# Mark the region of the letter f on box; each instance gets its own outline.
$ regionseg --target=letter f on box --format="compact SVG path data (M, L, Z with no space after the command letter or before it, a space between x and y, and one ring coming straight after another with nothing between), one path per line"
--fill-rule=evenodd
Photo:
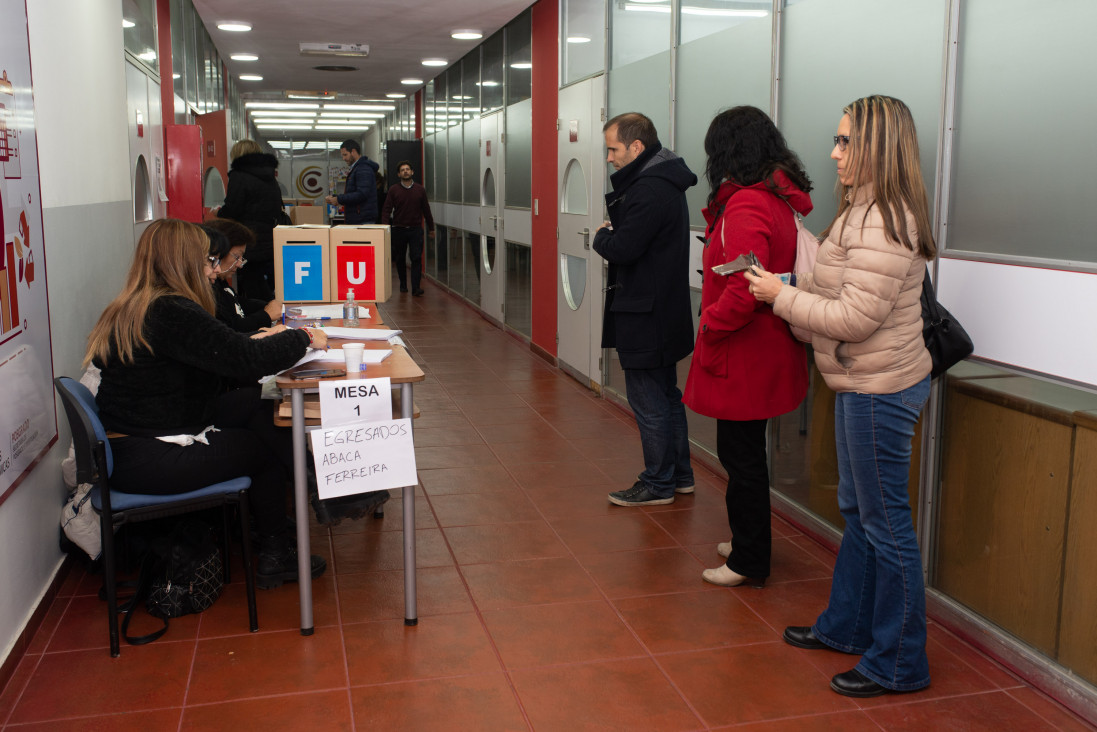
M308 271L311 263L306 261L298 261L294 263L295 269L295 284L300 285L308 275Z

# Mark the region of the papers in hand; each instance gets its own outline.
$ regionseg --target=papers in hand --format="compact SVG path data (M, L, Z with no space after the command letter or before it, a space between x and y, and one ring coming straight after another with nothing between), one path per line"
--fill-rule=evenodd
M343 318L343 306L340 304L332 305L305 305L289 307L285 310L288 318L298 319ZM369 308L359 305L359 318L370 318Z
M387 341L403 332L400 330L373 328L353 328L329 326L319 327L329 338L359 341Z

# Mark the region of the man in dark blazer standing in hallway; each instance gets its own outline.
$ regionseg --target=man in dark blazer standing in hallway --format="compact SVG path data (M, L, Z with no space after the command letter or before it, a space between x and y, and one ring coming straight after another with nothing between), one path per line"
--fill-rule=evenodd
M597 231L592 248L609 263L601 347L616 348L625 376L626 393L640 432L645 467L632 487L609 494L609 502L623 506L672 504L676 493L690 493L695 485L689 458L688 429L677 381L676 364L693 350L693 326L688 274L690 248L688 210L684 192L698 181L682 159L660 145L652 120L639 113L626 113L609 120L604 127L608 161L617 171L611 175L612 191L605 196L610 219Z
M378 210L376 175L380 165L361 155L360 144L351 138L342 143L340 150L342 158L350 167L347 175L344 193L336 196L327 196L325 199L328 204L344 206L344 222L349 225L366 224L373 224L377 222Z

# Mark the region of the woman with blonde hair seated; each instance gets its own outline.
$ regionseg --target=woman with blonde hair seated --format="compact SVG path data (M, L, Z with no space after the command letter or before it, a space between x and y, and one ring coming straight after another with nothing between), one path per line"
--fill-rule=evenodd
M175 494L245 475L251 478L250 501L260 541L255 583L267 589L298 578L295 542L288 530L285 512L287 473L284 461L270 440L270 411L259 409L257 399L240 400L238 392L223 392L223 380L244 376L253 379L290 367L311 348L326 348L326 335L318 329L281 330L250 338L217 321L209 277L219 271L220 261L208 255L209 239L197 225L165 218L151 223L141 236L122 291L107 307L90 333L84 364L93 363L101 370L101 382L96 399L114 456L113 488L125 492ZM322 575L327 563L316 555L312 559L312 577Z
M930 684L926 645L925 596L920 552L912 520L908 488L912 435L930 389L931 358L923 342L920 298L927 261L937 255L911 111L897 98L875 95L856 100L843 109L830 158L836 160L840 194L837 214L825 231L813 272L788 285L769 272L745 273L751 292L792 325L811 331L815 361L828 386L836 392L835 425L839 472L838 505L846 524L834 570L828 606L812 626L789 626L783 633L787 643L807 650L828 648L861 656L854 669L833 676L831 689L846 696L863 697L922 689Z

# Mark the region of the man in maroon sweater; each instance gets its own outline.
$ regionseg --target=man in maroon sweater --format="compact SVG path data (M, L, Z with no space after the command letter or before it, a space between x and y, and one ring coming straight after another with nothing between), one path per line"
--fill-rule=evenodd
M408 292L405 256L410 250L412 295L419 296L424 294L421 284L423 245L423 221L425 217L429 236L434 237L434 223L424 187L413 181L413 169L408 161L399 161L398 166L398 184L390 187L382 209L381 224L391 224L392 254L400 281L400 292Z

